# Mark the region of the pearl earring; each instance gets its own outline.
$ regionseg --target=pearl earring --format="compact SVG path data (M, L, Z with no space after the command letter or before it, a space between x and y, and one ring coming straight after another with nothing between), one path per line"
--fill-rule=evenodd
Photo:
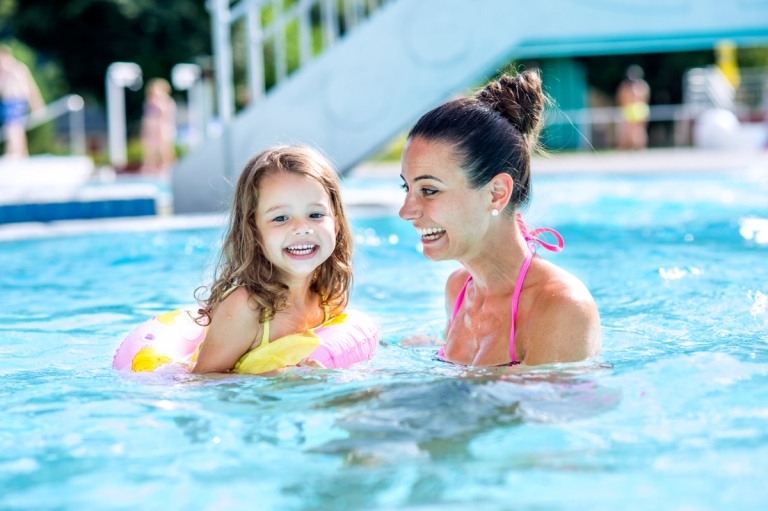
M499 215L499 211L497 209L493 209L491 212L491 215L494 216L494 217Z

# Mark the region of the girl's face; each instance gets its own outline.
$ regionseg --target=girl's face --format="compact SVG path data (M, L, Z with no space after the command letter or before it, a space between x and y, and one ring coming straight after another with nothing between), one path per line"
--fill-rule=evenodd
M433 260L466 260L481 246L482 234L486 231L490 217L490 193L483 187L475 189L469 187L457 155L450 145L440 142L431 142L417 137L408 141L403 151L401 177L407 194L399 213L401 218L412 223L420 234L425 256Z
M309 278L313 273L334 251L336 242L336 229L333 211L329 196L324 187L316 179L290 172L271 172L262 178L259 184L259 197L257 211L257 225L262 237L268 259L287 276Z

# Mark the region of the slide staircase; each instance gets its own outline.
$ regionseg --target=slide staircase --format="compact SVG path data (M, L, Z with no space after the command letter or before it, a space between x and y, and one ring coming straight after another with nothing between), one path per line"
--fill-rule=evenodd
M346 33L325 38L321 51L312 48L311 28L321 20L331 23L347 20L347 13L332 12L336 1L298 0L288 14L292 20L272 15L272 26L261 23L267 8L274 12L281 1L244 0L231 6L229 0L215 0L212 12L216 36L217 90L222 127L219 137L207 139L177 164L173 177L174 210L179 213L217 211L226 208L239 171L253 154L273 144L302 143L318 147L326 153L342 173L370 157L427 110L455 94L479 85L513 60L610 54L676 51L713 48L716 42L727 38L739 45L764 43L768 36L768 0L547 0L536 2L517 0L393 0L386 2L345 0L342 4L353 6L360 15L354 24L346 22ZM297 19L300 45L306 62L289 74L287 65L278 63L277 77L284 78L262 96L254 81L263 82L263 48L274 48L277 56L282 52L275 35L278 27L287 27ZM247 26L248 72L252 103L234 115L232 104L231 30L239 20Z

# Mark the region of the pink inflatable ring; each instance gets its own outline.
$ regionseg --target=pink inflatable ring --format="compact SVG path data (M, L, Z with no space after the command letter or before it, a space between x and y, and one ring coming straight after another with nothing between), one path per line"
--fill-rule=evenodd
M335 317L319 326L308 331L287 336L258 347L245 354L236 364L233 372L259 374L294 365L306 359L314 360L331 369L341 369L372 358L378 345L379 329L368 316L358 311L350 310ZM187 370L195 360L200 344L205 340L206 328L195 321L196 311L179 309L156 316L135 327L120 344L113 358L113 368L119 371L148 372L169 368Z

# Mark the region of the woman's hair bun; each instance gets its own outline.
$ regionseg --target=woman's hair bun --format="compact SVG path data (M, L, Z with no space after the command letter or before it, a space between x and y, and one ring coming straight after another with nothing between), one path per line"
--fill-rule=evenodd
M515 75L502 75L499 79L492 81L476 95L477 100L487 105L500 114L506 119L525 136L538 133L542 121L545 98L542 87L542 81L538 70L527 70Z

